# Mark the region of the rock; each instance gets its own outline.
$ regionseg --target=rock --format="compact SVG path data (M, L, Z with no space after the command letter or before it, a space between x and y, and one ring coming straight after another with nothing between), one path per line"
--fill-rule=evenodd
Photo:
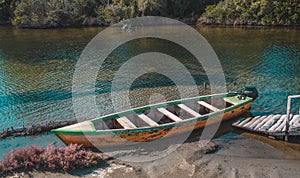
M147 155L150 154L146 151L142 151L138 154L143 155Z
M196 23L196 25L208 25L212 24L210 19L206 17L202 17L198 18L198 19Z

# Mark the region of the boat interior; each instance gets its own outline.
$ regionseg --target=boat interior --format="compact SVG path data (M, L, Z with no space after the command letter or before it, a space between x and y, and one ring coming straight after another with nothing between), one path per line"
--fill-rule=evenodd
M166 107L151 107L151 109L140 111L142 112L133 112L122 117L109 119L104 121L94 121L93 123L96 130L121 129L133 129L143 127L154 127L159 126L164 124L180 122L189 119L202 117L211 113L223 110L234 105L232 103L225 101L223 97L219 98L210 98L203 100L192 101L188 102L165 106Z

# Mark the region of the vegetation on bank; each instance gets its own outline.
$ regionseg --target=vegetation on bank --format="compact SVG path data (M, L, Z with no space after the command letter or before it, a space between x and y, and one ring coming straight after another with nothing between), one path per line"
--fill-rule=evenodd
M237 25L298 25L300 22L300 5L299 0L224 0L215 5L207 6L202 18L199 19L200 23L209 24L214 24Z
M5 22L9 22L18 27L42 28L76 26L93 26L106 25L118 22L122 20L138 16L145 16L149 15L170 17L175 18L183 18L188 17L193 18L196 20L198 16L204 12L206 5L217 3L219 0L140 0L0 0L0 10L1 16L0 21Z
M47 145L49 146L45 149L38 146L32 146L28 148L23 148L12 152L5 156L0 162L0 176L4 174L10 173L18 171L33 170L61 171L67 171L95 166L103 162L103 159L99 155L89 151L84 150L81 146L76 145L72 145L65 147L56 148L52 145Z
M40 28L62 27L77 26L99 26L112 24L132 17L152 15L153 16L164 16L179 19L185 21L188 19L194 21L202 15L199 22L207 24L227 24L234 25L238 24L245 25L294 25L299 24L299 20L300 6L298 0L0 0L0 23L11 23L17 27Z

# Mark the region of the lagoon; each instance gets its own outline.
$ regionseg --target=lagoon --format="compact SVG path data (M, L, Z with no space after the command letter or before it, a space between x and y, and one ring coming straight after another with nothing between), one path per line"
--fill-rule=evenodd
M58 29L17 29L10 27L0 27L0 130L13 126L15 128L44 122L71 119L75 118L72 103L72 79L76 63L83 49L93 37L103 30L103 28L80 28ZM286 113L286 99L288 95L300 94L300 30L295 28L236 28L206 27L204 28L196 28L209 42L218 56L224 71L228 90L237 90L249 85L256 86L260 94L259 98L253 103L251 111L253 115L277 113ZM195 65L191 55L181 50L177 45L170 47L170 43L154 39L141 39L123 45L106 60L104 70L100 70L96 85L96 93L86 93L86 95L96 94L100 104L107 106L101 110L101 114L109 114L112 110L107 94L110 90L110 85L114 72L120 67L121 61L125 60L128 56L146 51L157 51L172 54L190 70L196 82L200 86L208 80L200 66ZM175 93L168 89L175 84L165 77L157 74L149 74L136 81L132 88L132 93L143 95L143 89L159 91L172 98ZM46 134L43 143L40 138L28 139L21 137L17 139L0 141L1 154L7 152L12 148L24 147L34 143L45 145L51 142L62 144L52 135ZM297 112L299 106L295 105L292 111ZM142 97L135 97L138 102Z

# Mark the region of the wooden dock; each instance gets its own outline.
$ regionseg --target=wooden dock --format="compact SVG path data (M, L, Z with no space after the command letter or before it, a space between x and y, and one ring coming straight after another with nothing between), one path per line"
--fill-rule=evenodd
M288 141L288 137L291 136L300 136L300 108L299 110L299 114L297 115L293 115L290 111L291 109L292 99L300 98L300 95L292 95L287 97L287 113L286 115L282 115L278 114L266 116L260 116L245 118L238 121L232 124L234 125L231 126L238 128L246 130L257 133L263 134L277 138L278 137L283 137L284 135L285 141Z
M233 124L232 126L237 128L254 132L271 136L278 137L285 136L286 128L286 123L287 115L284 115L276 114L274 115L262 116L258 116L246 118L244 118L234 123ZM300 135L300 115L294 115L290 114L289 123L289 127L288 131L289 135Z

